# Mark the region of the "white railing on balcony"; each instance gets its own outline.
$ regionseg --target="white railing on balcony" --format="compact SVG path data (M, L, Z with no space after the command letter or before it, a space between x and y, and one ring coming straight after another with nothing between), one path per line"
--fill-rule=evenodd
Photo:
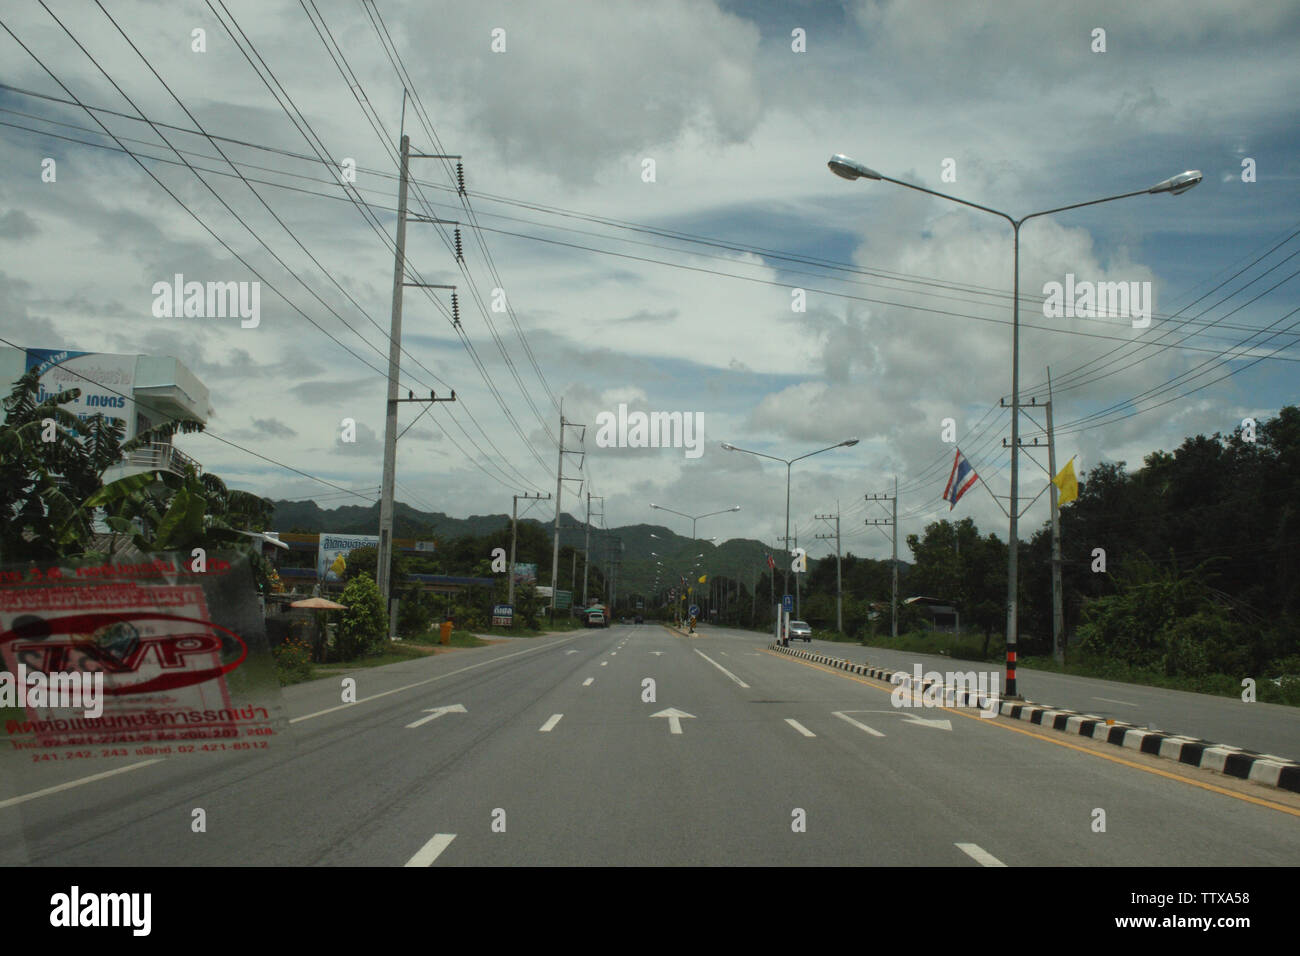
M179 475L184 475L187 466L192 467L197 475L203 470L198 462L176 449L170 443L148 443L125 455L122 463L125 467L164 470Z

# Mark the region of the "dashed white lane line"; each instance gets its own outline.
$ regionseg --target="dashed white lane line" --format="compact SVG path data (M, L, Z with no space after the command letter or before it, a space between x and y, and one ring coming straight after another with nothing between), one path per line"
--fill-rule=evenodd
M886 735L848 716L842 712L833 712L833 715L870 734L877 737L882 737Z
M594 678L589 677L584 681L582 686L589 686L594 682Z
M737 676L718 663L698 649L693 650L702 657L735 682L742 688L749 689L749 685L747 684Z
M46 788L41 790L0 801L0 809L16 805L45 796L94 782L123 773L161 762L165 758L155 758L138 762Z
M435 834L413 857L404 864L405 867L429 867L455 838L456 834Z
M1007 865L977 845L972 843L955 843L956 847L985 867L1005 867Z
M805 737L815 737L816 735L801 724L796 720L792 718L786 718L785 722Z
M549 732L556 726L563 716L562 714L554 714L539 728L539 732Z
M600 666L608 666L609 661L602 661L601 663L600 661Z
M1093 697L1093 699L1104 701L1111 703L1134 707L1140 706L1138 704L1102 697Z

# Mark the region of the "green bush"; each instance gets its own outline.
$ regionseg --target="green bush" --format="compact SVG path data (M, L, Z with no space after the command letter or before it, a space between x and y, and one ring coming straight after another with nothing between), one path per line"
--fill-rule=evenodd
M339 660L347 661L371 652L381 646L387 632L387 620L378 586L368 574L362 572L348 582L339 601L347 607L340 614L335 645L335 651Z
M275 648L274 653L277 675L282 686L297 683L309 679L311 675L311 646L301 637L291 637Z
M425 633L432 627L435 613L432 595L417 589L411 589L399 595L397 632L400 636L408 638Z

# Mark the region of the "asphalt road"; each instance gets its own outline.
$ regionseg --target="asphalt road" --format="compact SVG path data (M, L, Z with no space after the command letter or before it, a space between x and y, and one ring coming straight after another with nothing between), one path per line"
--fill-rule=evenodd
M1158 688L1076 676L1020 667L1017 671L1018 692L1026 700L1127 722L1154 730L1187 735L1263 753L1300 761L1300 708ZM809 648L833 657L911 672L918 662L924 671L987 671L991 665L979 662L854 644L815 640L792 642L792 647ZM995 667L1001 682L1003 670Z
M767 652L763 635L713 630L691 639L649 623L519 641L357 672L359 702L340 706L338 677L285 689L291 740L275 751L21 768L5 763L10 793L0 793L0 862L51 865L943 865L1293 865L1300 857L1300 798L1126 752L967 712L894 709L886 685ZM206 833L191 829L196 807L206 814ZM420 723L434 707L464 707ZM81 783L87 775L120 768L122 772ZM1098 811L1105 811L1105 832L1095 832Z

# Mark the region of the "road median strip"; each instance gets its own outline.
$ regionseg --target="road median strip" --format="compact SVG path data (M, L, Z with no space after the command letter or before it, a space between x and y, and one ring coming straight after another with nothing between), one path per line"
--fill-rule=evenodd
M1129 723L1027 701L999 700L999 715L1166 759L1300 794L1300 763L1288 759L1183 735L1141 728ZM774 642L768 646L772 651L890 683L896 671L831 657L808 650L793 649ZM945 686L943 706L987 708L988 696ZM923 692L936 682L921 681ZM916 684L910 673L903 671L910 684Z

